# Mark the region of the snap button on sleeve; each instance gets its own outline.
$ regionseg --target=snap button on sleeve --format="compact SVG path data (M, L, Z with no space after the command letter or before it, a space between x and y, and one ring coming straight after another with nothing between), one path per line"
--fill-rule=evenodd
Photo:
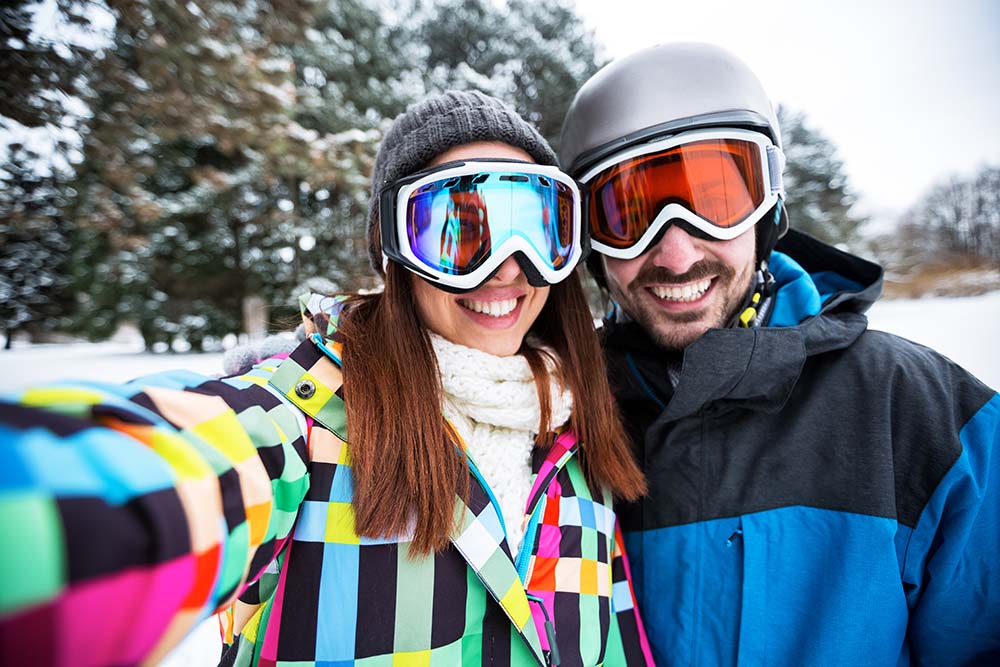
M315 384L309 380L301 380L296 384L295 389L296 395L303 399L310 399L315 393Z

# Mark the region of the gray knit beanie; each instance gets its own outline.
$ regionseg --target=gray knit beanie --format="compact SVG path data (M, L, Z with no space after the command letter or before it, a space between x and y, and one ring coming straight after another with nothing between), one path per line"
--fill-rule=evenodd
M525 150L538 164L557 165L557 157L545 139L510 106L500 100L476 91L449 91L410 106L396 118L380 144L374 167L367 230L369 258L372 266L378 274L383 275L381 246L379 239L379 193L383 187L424 167L436 157L452 147L479 141L497 141Z

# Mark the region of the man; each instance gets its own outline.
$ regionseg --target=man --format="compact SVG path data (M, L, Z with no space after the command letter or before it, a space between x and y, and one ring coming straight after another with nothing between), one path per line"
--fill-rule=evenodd
M783 207L781 138L776 117L760 82L742 62L714 46L676 43L647 49L606 66L581 88L567 114L561 142L560 163L590 191L588 214L594 250L589 265L615 302L604 333L612 384L651 489L645 500L619 508L641 610L658 663L690 665L811 665L1000 664L1000 396L942 356L895 336L867 330L864 312L881 293L881 268L791 230Z

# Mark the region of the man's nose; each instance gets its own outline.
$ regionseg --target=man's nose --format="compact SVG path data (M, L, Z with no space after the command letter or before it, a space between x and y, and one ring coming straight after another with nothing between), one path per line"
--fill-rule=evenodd
M704 254L697 239L675 224L671 224L651 251L651 258L655 265L666 269L676 274L682 274L689 270L693 265L704 258Z

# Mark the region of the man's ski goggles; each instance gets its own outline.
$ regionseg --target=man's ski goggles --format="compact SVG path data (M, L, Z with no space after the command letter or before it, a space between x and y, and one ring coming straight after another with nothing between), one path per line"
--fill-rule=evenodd
M737 237L753 226L775 205L782 194L783 153L764 134L736 129L694 130L630 148L607 159L586 172L581 179L589 199L587 214L593 249L612 258L631 259L643 253L666 224L676 219L715 239L728 240Z
M486 282L509 255L520 253L517 259L532 286L555 284L568 276L588 251L588 240L582 232L580 193L574 181L555 167L523 162L491 159L449 163L403 178L380 192L380 214L384 264L391 258L450 292L472 291Z

